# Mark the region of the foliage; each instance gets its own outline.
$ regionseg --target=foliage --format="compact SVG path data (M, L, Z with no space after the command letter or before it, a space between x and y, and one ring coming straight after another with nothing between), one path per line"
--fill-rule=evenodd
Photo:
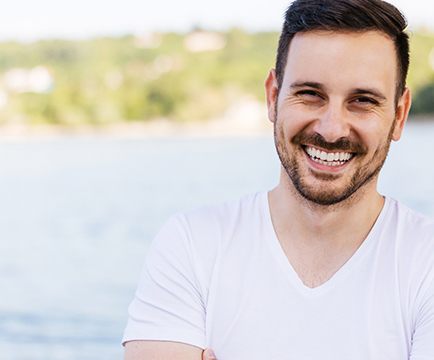
M164 33L155 35L150 43L148 38L129 36L114 38L100 38L77 41L57 40L47 40L30 43L9 42L0 44L0 122L48 123L68 125L83 124L103 124L120 121L147 120L158 118L165 118L175 121L201 120L218 116L241 96L247 94L263 102L263 84L268 71L273 66L278 37L278 33L248 33L240 29L232 29L218 34L223 41L224 47L195 52L188 48L186 41L191 34ZM432 112L434 73L434 35L423 32L416 32L411 35L412 47L412 63L408 83L417 95L414 112ZM38 66L46 68L53 78L53 86L45 91L22 90L18 91L11 90L7 83L8 74L14 69L24 69L28 71Z
M434 114L434 82L426 85L419 90L414 98L412 106L412 112L415 114Z

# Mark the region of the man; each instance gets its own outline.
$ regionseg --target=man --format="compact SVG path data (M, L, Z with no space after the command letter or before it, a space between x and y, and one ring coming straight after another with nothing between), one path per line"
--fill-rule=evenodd
M248 196L236 202L174 216L157 235L149 252L136 296L130 307L130 318L124 337L127 359L201 359L204 348L212 348L219 360L268 359L360 360L377 359L434 360L434 223L393 200L380 195L376 190L378 175L388 153L390 142L400 140L412 100L405 83L408 66L408 38L404 31L406 23L399 11L388 3L377 0L296 0L288 9L278 48L276 69L271 71L266 81L266 90L269 118L273 122L276 147L282 166L280 182L273 191Z

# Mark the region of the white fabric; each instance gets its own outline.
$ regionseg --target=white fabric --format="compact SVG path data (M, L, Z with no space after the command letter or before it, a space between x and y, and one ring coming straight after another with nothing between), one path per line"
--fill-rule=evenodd
M129 308L130 316L123 340L168 340L188 343L202 348L211 347L219 360L370 360L434 360L434 222L387 198L383 210L369 235L349 261L328 281L313 290L303 284L288 261L273 231L266 192L244 197L238 202L178 215L170 219L154 240L148 253L136 296Z

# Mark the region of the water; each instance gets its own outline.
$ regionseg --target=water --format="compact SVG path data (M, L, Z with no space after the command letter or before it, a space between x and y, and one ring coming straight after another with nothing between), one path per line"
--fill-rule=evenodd
M127 307L132 297L149 240L170 213L204 204L234 199L244 194L273 187L278 178L279 166L271 137L256 138L170 139L120 140L104 138L62 138L48 141L0 142L0 360L59 360L122 359L121 338L127 315ZM380 182L382 192L392 196L429 215L434 216L434 167L430 155L434 150L434 124L411 124L401 142L394 145Z

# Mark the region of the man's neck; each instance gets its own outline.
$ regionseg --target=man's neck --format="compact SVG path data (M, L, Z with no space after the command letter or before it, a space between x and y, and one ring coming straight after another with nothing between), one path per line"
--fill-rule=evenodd
M384 199L376 190L376 181L372 181L346 202L333 206L320 206L309 203L288 186L284 186L282 183L269 193L269 202L273 226L280 243L290 262L305 284L311 287L318 286L329 278L351 257L368 235L380 213L384 203Z
M382 209L384 203L384 199L376 190L376 181L373 181L366 185L350 198L336 205L327 206L314 204L303 198L292 188L288 185L282 182L274 189L269 194L269 200L273 223L278 226L285 234L291 233L296 237L306 237L306 241L320 238L324 242L330 243L337 242L342 237L347 239L352 237L361 232L366 234L370 230Z

